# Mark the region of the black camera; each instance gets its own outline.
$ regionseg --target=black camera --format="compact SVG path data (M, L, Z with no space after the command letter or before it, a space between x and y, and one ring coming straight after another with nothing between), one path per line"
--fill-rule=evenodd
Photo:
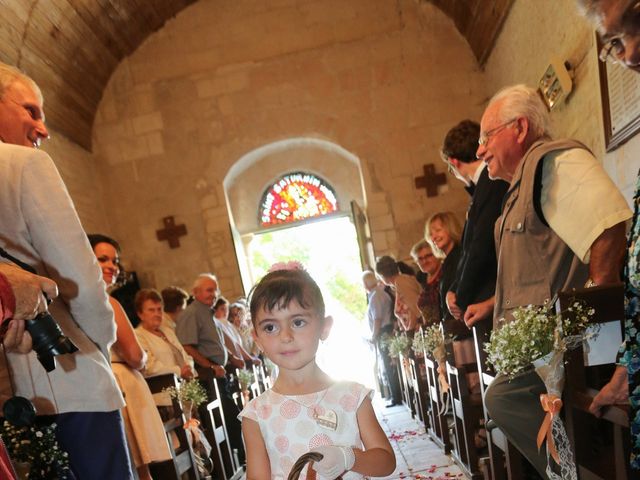
M37 354L38 359L47 372L53 371L56 367L56 362L54 357L58 355L72 353L78 351L77 347L69 338L65 336L52 316L47 312L42 312L34 318L30 320L25 320L26 324L26 328L32 337L32 345Z

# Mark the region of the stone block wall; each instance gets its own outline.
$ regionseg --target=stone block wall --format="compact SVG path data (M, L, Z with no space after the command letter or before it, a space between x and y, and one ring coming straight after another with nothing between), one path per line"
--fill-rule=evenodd
M85 231L92 233L99 233L110 234L111 230L109 221L104 206L105 197L104 180L100 178L96 164L96 160L92 154L55 131L49 130L51 138L43 142L41 149L50 155L57 167L73 201Z
M462 118L479 118L485 94L481 73L469 48L448 17L432 5L406 0L295 1L285 0L224 2L201 0L179 14L118 67L105 91L94 126L93 147L104 181L108 218L123 246L123 256L141 275L143 284L162 288L171 282L187 287L198 272L212 270L220 277L223 292L230 297L243 293L231 238L223 180L233 165L247 153L272 142L295 137L321 138L340 146L360 160L365 202L377 255L389 253L405 259L412 244L422 237L425 218L439 210L452 210L463 216L468 198L460 183L450 177L438 196L431 199L413 186L425 163L435 163L438 173L446 170L437 153L445 132ZM173 215L190 230L180 249L171 250L155 239L155 231L165 215ZM264 189L265 178L257 185L248 181L246 188ZM339 169L326 181L338 184Z
M574 0L520 0L514 3L493 51L485 67L485 75L489 96L505 86L521 82L535 86L545 70L552 55L563 61L568 61L574 70L574 89L565 104L552 111L555 136L575 138L585 143L603 163L604 167L630 202L632 197L637 173L640 166L640 140L637 136L622 147L609 154L605 153L605 146L596 43L594 31L590 23L579 15Z

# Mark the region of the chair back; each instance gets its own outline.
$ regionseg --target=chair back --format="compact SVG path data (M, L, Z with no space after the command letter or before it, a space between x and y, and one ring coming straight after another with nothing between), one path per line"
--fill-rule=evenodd
M608 355L612 362L595 365L588 365L589 356L582 346L565 353L565 389L564 393L565 417L568 435L573 445L578 473L581 478L621 480L631 478L629 470L629 451L630 439L628 417L628 406L611 406L604 409L602 417L597 418L590 414L588 409L593 399L598 392L609 380L615 368L614 362L616 346L609 341L611 351ZM601 345L605 340L604 335L615 336L623 333L624 323L624 284L615 284L579 289L559 293L556 305L558 311L564 312L576 301L583 302L595 311L591 323L603 325L599 338L595 340Z

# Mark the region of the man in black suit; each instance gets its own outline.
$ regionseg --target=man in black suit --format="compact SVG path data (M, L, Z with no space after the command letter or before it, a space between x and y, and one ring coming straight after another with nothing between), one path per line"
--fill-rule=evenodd
M494 240L494 224L500 213L503 199L509 184L503 180L490 180L485 164L476 157L480 126L476 121L464 120L450 130L446 135L442 149L442 157L452 174L464 183L471 196L462 241L462 255L457 268L456 279L446 297L447 305L453 317L464 322L470 328L479 321L492 316L497 264Z

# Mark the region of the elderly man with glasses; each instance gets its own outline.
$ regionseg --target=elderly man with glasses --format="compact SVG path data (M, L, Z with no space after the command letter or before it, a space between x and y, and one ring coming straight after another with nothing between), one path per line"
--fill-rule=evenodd
M640 240L640 176L639 174L634 199L635 210L628 240L628 249L624 272L625 294L627 301L625 308L625 340L618 357L618 365L611 380L594 399L590 407L592 413L599 415L602 407L616 403L626 403L630 405L629 418L632 438L631 443L630 465L634 474L634 478L640 476L640 271ZM640 73L640 1L620 0L579 0L578 3L583 11L596 27L604 45L600 53L600 60L620 64L625 67Z
M495 237L498 259L494 313L494 329L501 327L497 320L511 321L514 308L529 305L549 305L556 292L589 284L613 283L617 281L624 251L625 222L631 215L627 203L602 167L585 146L574 140L551 140L549 132L549 114L536 91L522 84L503 89L492 98L482 117L477 156L487 164L489 176L510 182L502 212L495 225ZM532 463L540 475L546 478L547 457L543 449L539 454L536 444L536 435L544 416L538 396L544 392L544 384L532 369L510 381L503 374L497 377L487 391L485 401L491 417L509 439Z

